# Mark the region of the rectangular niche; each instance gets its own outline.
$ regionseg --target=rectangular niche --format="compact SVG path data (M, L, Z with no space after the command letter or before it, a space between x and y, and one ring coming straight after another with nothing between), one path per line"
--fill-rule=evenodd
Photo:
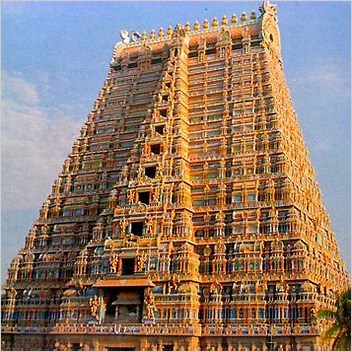
M160 112L160 116L164 118L168 117L167 116L167 109L161 109Z
M144 191L146 192L138 192L138 197L140 202L145 204L148 205L150 204L150 192L148 191Z
M134 274L135 258L123 258L122 261L122 275L132 275Z
M164 133L164 131L165 125L159 125L155 126L155 132L161 135L165 134Z
M151 153L155 154L156 155L160 155L161 153L161 144L157 143L159 144L154 144L150 145L150 149Z
M131 225L131 233L138 236L142 236L143 234L144 222L142 221L140 222L132 222Z
M149 177L150 178L155 178L156 176L156 166L152 166L148 167L145 167L145 176Z

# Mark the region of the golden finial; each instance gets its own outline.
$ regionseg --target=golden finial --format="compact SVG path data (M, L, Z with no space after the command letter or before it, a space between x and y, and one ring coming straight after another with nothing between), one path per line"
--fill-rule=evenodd
M155 39L156 35L155 36L155 31L156 30L152 29L150 35L150 39L153 40Z
M198 31L200 28L199 22L197 20L194 24L193 29L196 31Z
M159 30L158 35L159 38L163 38L164 36L164 30L162 26Z
M145 31L144 31L141 36L141 40L143 41L147 40L147 35Z
M231 18L231 23L233 24L237 24L237 15L234 13Z
M228 23L228 21L226 16L225 14L222 18L221 23L223 25L227 25Z
M189 32L191 29L190 23L188 22L187 22L184 28L186 32Z
M241 16L240 20L241 18L241 23L245 23L247 20L247 16L246 12L242 12Z
M167 31L167 35L170 36L172 35L173 31L172 27L170 24Z
M256 13L253 9L250 15L250 20L254 20L252 21L256 20Z
M209 27L209 23L207 19L206 18L203 22L203 29L208 29Z
M217 26L218 28L218 21L216 17L214 17L212 21L212 27L216 28Z

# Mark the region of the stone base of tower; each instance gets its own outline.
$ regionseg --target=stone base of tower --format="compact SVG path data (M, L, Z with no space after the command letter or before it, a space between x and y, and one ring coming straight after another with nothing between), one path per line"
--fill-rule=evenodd
M127 336L105 335L79 335L75 334L59 335L29 335L19 334L13 335L5 333L2 337L2 351L96 351L188 351L195 351L200 350L199 337L193 337L169 336L166 335L156 336L139 336L131 335Z
M100 332L97 334L77 334L73 333L57 334L2 334L2 346L1 350L6 351L56 351L149 351L309 351L330 350L328 345L322 345L319 336L279 336L281 337L260 336L256 337L252 336L178 336L163 334L150 336L134 334L130 335L117 335Z

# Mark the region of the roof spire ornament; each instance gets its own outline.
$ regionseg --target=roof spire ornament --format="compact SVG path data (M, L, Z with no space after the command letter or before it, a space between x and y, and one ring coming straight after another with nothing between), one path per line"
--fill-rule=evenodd
M237 24L238 19L237 21L237 15L234 13L231 18L231 22L233 25Z
M168 27L167 34L170 38L173 32L172 26L170 24Z
M240 19L241 20L241 24L245 24L247 20L247 16L246 12L242 12Z
M256 12L253 10L252 10L250 15L250 19L251 21L255 21L256 19Z
M175 26L175 30L178 30L179 31L183 29L183 27L181 23L179 23Z
M187 22L184 28L186 32L189 32L191 28L190 24L191 23Z
M156 35L155 36L155 31L156 30L152 29L150 35L150 39L153 40L155 39Z

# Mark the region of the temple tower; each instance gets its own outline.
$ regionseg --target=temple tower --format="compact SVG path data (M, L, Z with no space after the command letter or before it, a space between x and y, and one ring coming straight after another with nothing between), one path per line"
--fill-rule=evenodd
M123 39L114 49L109 71L99 96L53 187L25 241L25 245L11 264L4 290L2 316L2 350L165 350L325 350L331 347L320 338L326 322L314 320L318 309L333 307L336 295L348 286L349 281L311 165L283 73L276 6L264 2L259 12L191 24L179 25L147 34L123 33Z

